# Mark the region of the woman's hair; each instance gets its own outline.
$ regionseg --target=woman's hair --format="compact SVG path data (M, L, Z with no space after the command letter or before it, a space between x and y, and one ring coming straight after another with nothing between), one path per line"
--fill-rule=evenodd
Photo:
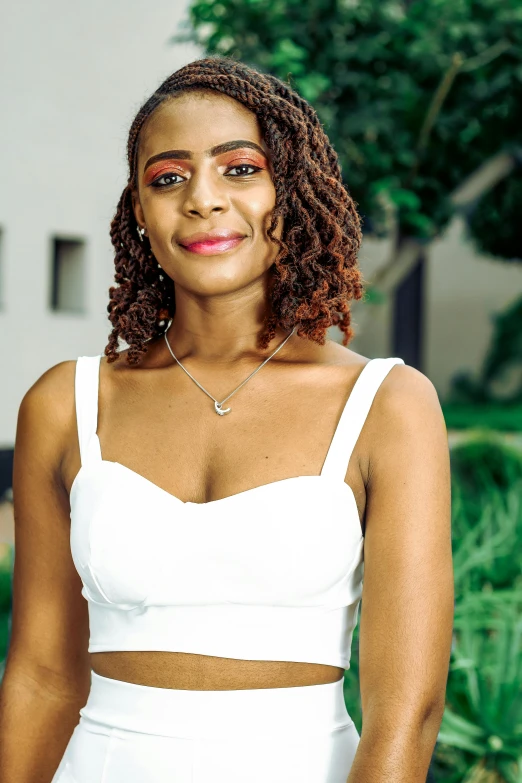
M270 305L259 340L259 347L266 348L275 335L277 326L289 331L297 325L297 334L323 346L327 328L337 324L344 334L343 346L355 335L350 323L349 300L361 299L364 291L362 275L356 261L361 239L360 219L354 202L343 185L338 159L313 108L288 85L272 75L261 73L242 63L224 56L212 56L191 62L168 77L137 113L130 129L127 148L129 177L111 224L111 238L115 251L115 286L110 286L109 318L113 327L105 353L110 363L118 358L119 336L128 344L127 363L135 366L147 350L146 341L162 334L175 310L174 282L160 269L146 237L140 241L132 205L132 189L138 186L136 172L140 132L157 107L170 98L192 91L221 93L238 101L256 116L265 142L271 154L276 201L267 235L280 246L273 267L269 293ZM273 235L279 217L284 218L281 241Z

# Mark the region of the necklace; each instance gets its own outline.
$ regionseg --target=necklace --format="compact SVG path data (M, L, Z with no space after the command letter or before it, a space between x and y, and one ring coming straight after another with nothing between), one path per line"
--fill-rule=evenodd
M173 357L178 364L184 371L197 385L205 393L214 401L214 407L217 414L222 416L230 412L231 408L222 409L222 405L257 373L286 343L296 330L297 325L292 331L274 351L269 357L262 362L260 366L255 369L242 383L220 402L209 393L190 373L177 358L172 350L167 337L167 333L172 323L172 318L168 327L164 333L165 341L170 352Z

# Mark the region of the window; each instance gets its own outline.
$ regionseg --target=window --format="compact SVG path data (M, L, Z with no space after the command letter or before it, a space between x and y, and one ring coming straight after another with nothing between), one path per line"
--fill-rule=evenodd
M85 242L81 239L61 238L53 237L52 245L51 309L55 311L75 313L83 313L85 309Z

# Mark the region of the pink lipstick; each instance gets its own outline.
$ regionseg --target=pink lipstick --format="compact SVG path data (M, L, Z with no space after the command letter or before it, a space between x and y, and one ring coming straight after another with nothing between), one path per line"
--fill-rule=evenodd
M203 255L214 255L226 252L234 248L246 237L233 229L221 228L219 229L213 229L207 232L198 232L179 240L179 244L189 251L195 253Z
M185 249L191 252L203 255L213 255L223 253L237 246L243 241L244 237L238 237L227 240L211 241L195 242L188 245L183 245Z

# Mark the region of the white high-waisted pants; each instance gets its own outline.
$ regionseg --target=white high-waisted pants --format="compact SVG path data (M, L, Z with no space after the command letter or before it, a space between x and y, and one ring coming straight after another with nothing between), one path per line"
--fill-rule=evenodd
M51 783L346 783L359 740L359 734L346 709L343 693L343 678L333 683L307 686L216 691L179 690L144 686L103 677L92 671L90 694Z

